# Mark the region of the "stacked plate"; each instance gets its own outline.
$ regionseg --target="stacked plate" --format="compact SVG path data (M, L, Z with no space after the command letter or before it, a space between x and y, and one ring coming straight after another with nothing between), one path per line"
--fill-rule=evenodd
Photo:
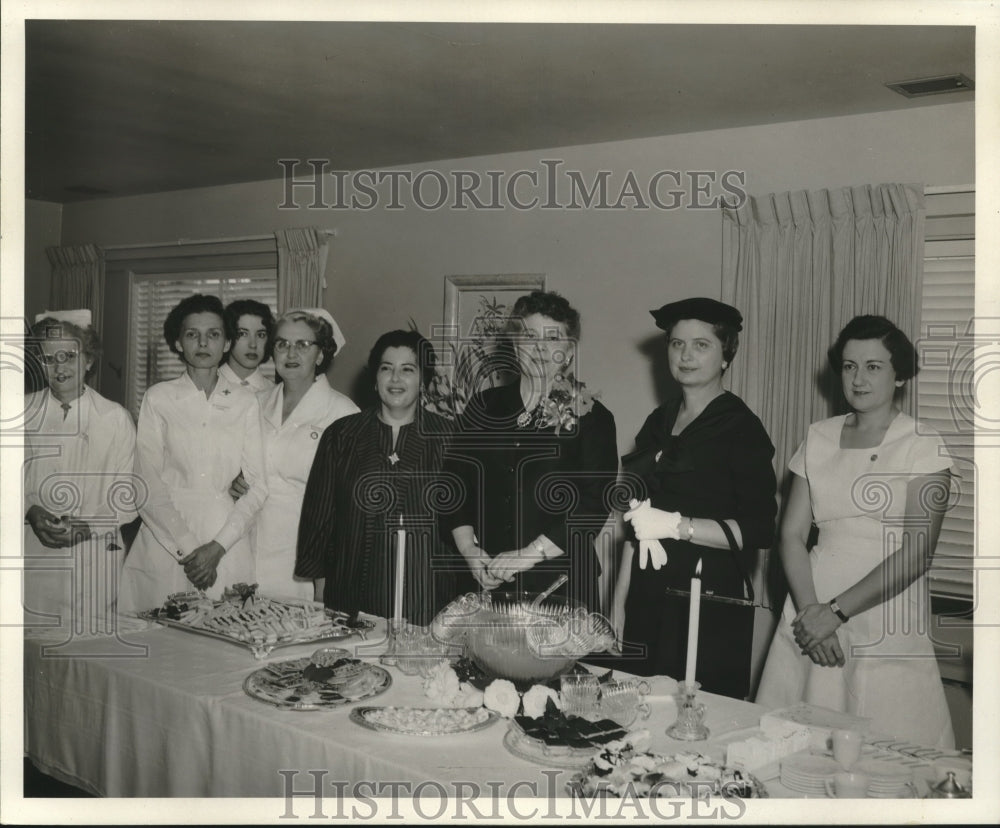
M836 761L829 757L806 754L794 754L781 760L780 765L780 780L781 784L791 790L811 796L826 797L827 793L825 785L827 779L842 769Z
M857 763L852 770L868 774L871 779L867 796L874 798L911 798L914 794L912 786L914 779L913 768L875 759L866 759Z

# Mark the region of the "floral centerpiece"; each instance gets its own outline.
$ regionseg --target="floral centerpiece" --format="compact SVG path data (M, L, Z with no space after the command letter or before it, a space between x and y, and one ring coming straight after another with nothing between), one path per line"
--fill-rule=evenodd
M489 681L470 663L461 659L456 665L442 659L430 669L423 681L424 694L432 701L445 706L460 707L484 706L505 718L512 719L520 714L533 719L541 717L548 711L561 709L562 705L558 691L544 684L535 684L521 695L512 681L500 678Z

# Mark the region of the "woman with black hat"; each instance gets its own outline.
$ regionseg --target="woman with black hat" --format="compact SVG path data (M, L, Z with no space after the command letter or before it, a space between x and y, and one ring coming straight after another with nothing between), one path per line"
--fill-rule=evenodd
M625 610L623 641L626 653L637 653L624 668L643 675L664 674L683 679L686 654L688 601L667 599L667 589L688 590L700 559L702 594L744 599L744 574L751 570L755 549L769 547L774 535L776 481L772 463L774 448L758 417L737 397L723 388L722 378L737 352L742 317L737 309L712 299L694 298L665 305L651 314L665 332L669 366L682 395L653 411L636 437L636 452L623 459L626 478L646 499L626 514L638 544L627 544L615 595L616 606ZM702 611L697 679L704 690L741 698L749 693L749 657L752 639L737 615ZM651 563L642 547L659 539L665 548L666 562L654 552Z

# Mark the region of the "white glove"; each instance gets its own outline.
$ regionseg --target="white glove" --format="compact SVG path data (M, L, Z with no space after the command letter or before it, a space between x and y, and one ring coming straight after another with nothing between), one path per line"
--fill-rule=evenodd
M645 569L648 561L652 562L653 569L657 570L667 563L668 557L666 552L659 540L655 539L639 540L639 569ZM660 512L660 510L652 510L647 499L642 505L634 498L630 503L631 510L623 517L629 521L636 513L651 511Z
M648 498L640 504L633 499L630 503L631 510L622 517L631 522L638 540L651 540L665 538L680 540L680 528L681 516L679 512L667 512L650 506Z
M668 557L666 552L659 540L647 540L645 541L639 541L639 551L640 555L639 562L640 569L646 569L647 557L652 563L653 569L657 570L667 563Z

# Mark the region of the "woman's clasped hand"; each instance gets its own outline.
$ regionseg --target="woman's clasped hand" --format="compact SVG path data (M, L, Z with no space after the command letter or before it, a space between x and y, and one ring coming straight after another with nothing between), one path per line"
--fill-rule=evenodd
M795 640L804 655L809 656L813 662L822 666L843 666L845 662L844 654L835 631L843 624L828 604L816 603L804 607L795 617L792 623L792 629Z
M549 542L540 539L523 549L506 551L492 558L486 568L489 575L502 582L512 582L518 574L532 569L535 565L549 557L556 557L563 552ZM551 547L554 554L546 555L547 547Z
M208 589L214 585L218 576L218 565L227 550L217 542L211 541L199 547L178 562L183 566L186 575L193 585L200 589Z

